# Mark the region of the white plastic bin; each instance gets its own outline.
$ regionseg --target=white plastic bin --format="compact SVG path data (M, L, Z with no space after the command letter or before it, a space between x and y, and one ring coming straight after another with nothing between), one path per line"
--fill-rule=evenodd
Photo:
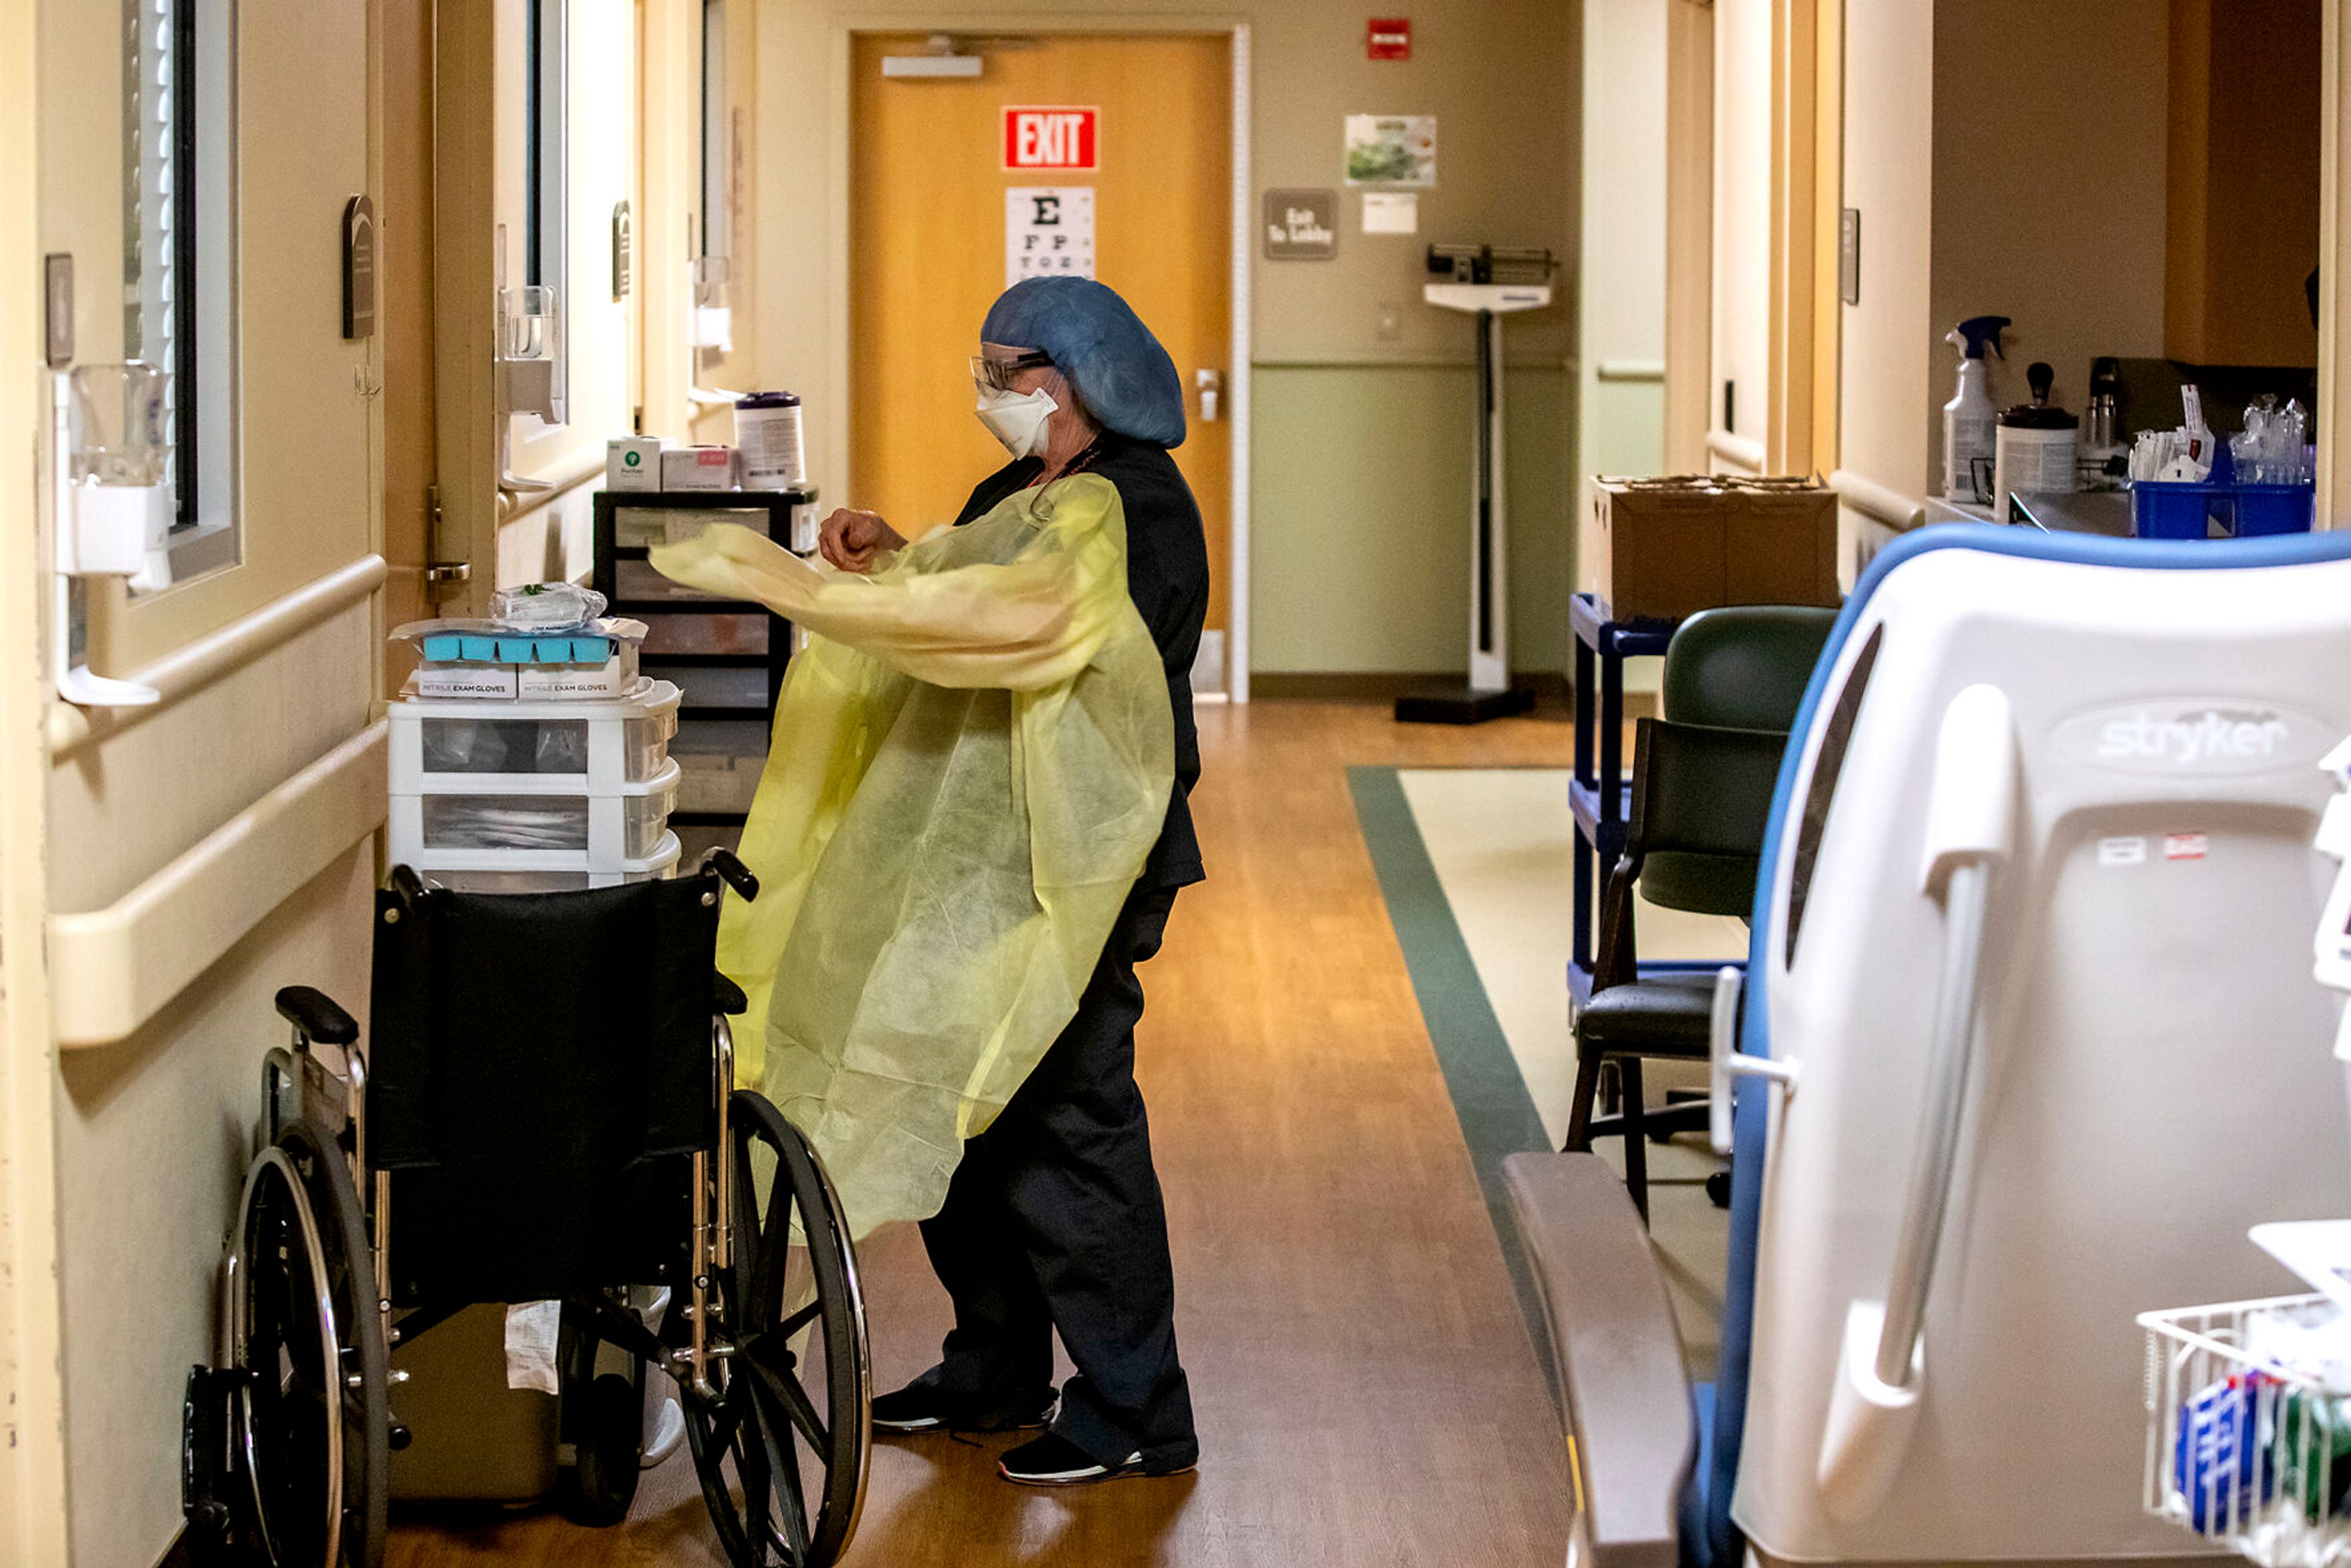
M611 792L654 779L667 763L668 741L675 734L681 694L674 685L646 681L629 695L616 700L483 703L460 700L408 699L391 704L390 788L393 793Z
M393 861L417 867L462 864L478 869L609 869L652 854L664 835L678 788L681 768L671 759L653 779L609 792L583 791L575 781L550 789L544 780L524 780L534 787L448 787L443 775L433 788L414 793L392 792L389 805L391 852Z
M651 855L611 870L552 871L442 867L420 873L428 883L458 891L499 894L562 892L669 878L681 859L681 844L674 832L664 832Z

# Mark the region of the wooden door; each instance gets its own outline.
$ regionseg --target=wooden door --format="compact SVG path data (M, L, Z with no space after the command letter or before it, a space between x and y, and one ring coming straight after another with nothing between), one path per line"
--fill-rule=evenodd
M434 243L434 0L389 0L381 6L382 183L378 217L379 284L377 329L382 340L383 458L382 538L388 569L384 609L386 628L436 614L437 591L427 579L438 542L434 522L435 458L433 290ZM387 661L386 680L395 685L406 673L397 661Z
M1229 444L1224 407L1204 421L1195 377L1207 370L1228 381L1230 327L1230 43L1225 36L1051 36L979 46L986 62L977 79L883 78L883 56L923 53L922 35L861 35L855 41L852 93L851 470L844 503L882 513L907 532L954 517L976 482L1004 462L1003 451L973 418L974 391L967 368L987 308L1006 286L1007 188L1088 185L1094 190L1095 277L1120 292L1168 350L1186 392L1188 434L1174 455L1203 510L1214 578L1207 628L1226 627L1229 529ZM1089 173L1004 170L1001 111L1007 105L1096 108L1098 170Z

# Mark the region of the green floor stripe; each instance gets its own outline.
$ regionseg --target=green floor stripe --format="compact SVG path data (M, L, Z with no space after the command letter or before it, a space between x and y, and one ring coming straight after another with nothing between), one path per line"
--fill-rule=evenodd
M1538 1290L1507 1204L1500 1163L1508 1154L1549 1148L1549 1138L1479 977L1429 855L1395 768L1359 766L1349 768L1349 779L1361 826L1427 1029L1539 1360L1551 1371L1551 1347Z

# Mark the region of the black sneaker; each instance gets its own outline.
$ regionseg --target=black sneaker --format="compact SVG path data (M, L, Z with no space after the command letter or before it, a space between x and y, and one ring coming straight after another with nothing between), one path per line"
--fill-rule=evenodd
M875 1396L871 1405L872 1426L877 1434L910 1435L953 1430L985 1432L1041 1429L1049 1425L1056 1410L1057 1396L1049 1393L1041 1408L1030 1414L973 1420L950 1413L943 1405L937 1389L919 1381L902 1389Z
M1145 1473L1142 1453L1136 1450L1117 1465L1100 1463L1059 1433L1050 1434L1010 1449L999 1459L999 1474L1007 1480L1024 1485L1046 1487L1085 1485ZM1186 1465L1164 1473L1181 1473L1196 1467Z

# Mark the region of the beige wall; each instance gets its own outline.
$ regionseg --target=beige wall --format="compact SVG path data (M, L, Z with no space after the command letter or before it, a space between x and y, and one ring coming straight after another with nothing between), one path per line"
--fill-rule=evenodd
M181 1391L188 1366L214 1354L214 1281L255 1113L261 1052L283 1038L269 1000L279 985L314 983L363 1011L373 822L352 821L350 848L128 1040L66 1052L44 1071L53 1112L71 1562L78 1568L148 1568L180 1527L177 1467ZM238 266L242 564L131 605L101 597L99 650L118 674L377 549L378 413L364 388L381 362L372 345L342 340L335 231L346 198L372 186L366 14L290 0L239 0ZM59 915L104 909L370 721L376 655L371 608L364 600L190 696L56 758L47 780L47 907ZM39 248L75 256L79 359L100 363L120 357L120 7L46 0L39 5ZM33 939L12 922L7 944ZM30 868L7 866L14 889Z
M1714 42L1713 252L1711 373L1708 391L1708 427L1760 444L1767 438L1770 372L1771 106L1771 0L1716 0ZM1723 421L1725 382L1736 386L1730 423Z
M1845 9L1844 203L1861 213L1862 251L1858 304L1842 306L1840 466L1909 498L1928 494L1928 413L1949 395L1947 348L1932 341L1929 289L1933 261L1934 53L1934 0L1877 0ZM1872 527L1847 508L1845 560Z
M1576 524L1589 528L1589 476L1658 473L1664 465L1667 236L1667 29L1672 9L1685 0L1586 0L1583 20L1583 118L1578 406ZM1589 568L1578 566L1579 587L1594 588Z
M1956 351L1938 340L1960 318L1985 313L2011 317L2007 361L1991 364L1991 394L1998 406L2027 401L2026 365L2046 360L2055 371L2054 401L2078 413L2086 400L2090 360L2098 355L2162 358L2166 243L2168 29L2165 6L2144 0L2071 0L2062 6L2025 0L1945 0L1935 8L1932 73L1935 116L1929 360L1940 365L1928 432L1928 474L1940 476L1941 404L1954 391Z
M846 90L844 29L967 26L976 31L1139 24L1216 30L1240 19L1251 26L1252 214L1263 188L1341 184L1342 117L1350 112L1435 113L1439 117L1439 185L1421 197L1421 234L1411 237L1364 236L1353 200L1344 200L1336 260L1253 264L1255 358L1252 665L1260 672L1460 669L1466 658L1470 328L1468 319L1418 304L1428 240L1544 246L1572 256L1575 235L1577 0L1450 0L1413 7L1414 60L1387 65L1364 58L1365 9L1314 0L1202 15L1165 0L1108 11L1073 0L1060 4L819 6L810 0L768 0L759 26L758 288L761 378L806 395L817 478L833 502L846 465L838 344L842 340L846 152L838 141ZM1510 323L1513 659L1521 668L1557 669L1564 662L1573 505L1563 453L1572 437L1572 308L1562 308ZM1401 305L1402 335L1378 338L1380 306Z

